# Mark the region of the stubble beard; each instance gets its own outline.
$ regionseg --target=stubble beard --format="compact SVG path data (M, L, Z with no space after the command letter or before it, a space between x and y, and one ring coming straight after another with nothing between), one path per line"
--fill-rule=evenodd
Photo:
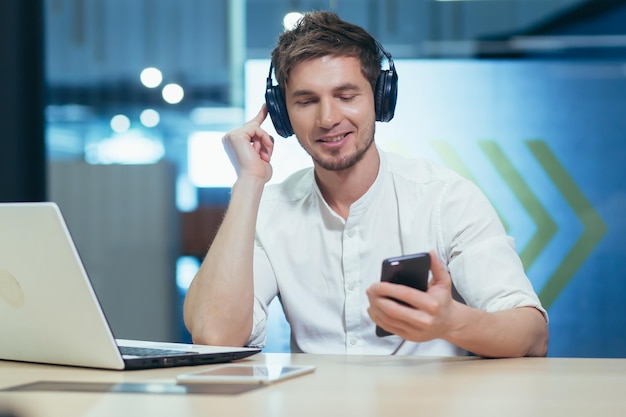
M330 171L339 171L348 169L352 167L361 160L362 160L367 151L374 144L374 139L375 127L372 127L367 142L362 147L358 147L354 152L343 156L343 157L340 156L342 149L333 150L328 157L314 155L305 148L303 148L311 157L316 165L323 169Z

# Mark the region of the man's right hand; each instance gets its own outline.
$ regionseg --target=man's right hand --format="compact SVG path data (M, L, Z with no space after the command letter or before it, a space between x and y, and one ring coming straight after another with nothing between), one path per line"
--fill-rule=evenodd
M273 140L269 134L260 127L268 115L267 107L263 105L256 116L241 127L227 133L222 140L225 149L239 177L233 186L228 207L218 231L203 261L186 294L183 311L185 324L195 343L215 345L243 346L247 341L252 331L254 300L253 265L255 232L258 210L265 184L272 178L272 168L270 164L273 148Z
M270 161L273 150L274 140L268 133L261 128L261 125L266 118L268 113L267 107L264 103L259 112L256 116L241 127L226 133L222 140L226 152L237 173L238 178L248 176L260 178L266 183L271 179L272 173L272 169Z

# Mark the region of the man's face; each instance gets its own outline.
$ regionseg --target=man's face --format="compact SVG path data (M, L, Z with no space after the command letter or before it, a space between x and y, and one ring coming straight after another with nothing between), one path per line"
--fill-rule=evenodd
M316 165L328 170L336 171L349 168L361 159L373 142L375 127L375 112L373 92L368 80L362 74L359 60L353 57L333 56L325 56L300 63L291 69L285 92L286 104L293 129L302 147L309 153Z

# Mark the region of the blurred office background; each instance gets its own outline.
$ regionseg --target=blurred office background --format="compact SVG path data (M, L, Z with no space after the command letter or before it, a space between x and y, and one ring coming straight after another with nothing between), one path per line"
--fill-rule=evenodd
M626 221L626 0L0 0L0 201L55 201L60 205L116 337L179 341L190 339L182 324L181 301L190 280L209 246L227 204L234 173L222 150L220 137L255 114L261 104L273 45L294 12L325 8L369 30L393 56L400 77L398 106L393 123L377 125L378 146L410 156L426 156L452 168L476 182L490 198L516 242L526 270L550 315L550 356L626 357ZM294 139L277 138L274 182L309 162ZM275 302L267 351L289 350L289 330Z

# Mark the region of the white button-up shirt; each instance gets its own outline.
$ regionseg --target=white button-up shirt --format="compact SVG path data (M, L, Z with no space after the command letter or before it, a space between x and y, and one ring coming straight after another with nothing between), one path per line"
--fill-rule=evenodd
M367 313L369 302L365 290L380 279L382 260L389 257L434 250L450 272L455 289L467 305L487 311L497 311L523 306L533 306L545 313L516 253L512 238L508 237L493 207L476 186L452 171L423 159L408 159L380 151L381 156L378 176L369 190L352 205L345 221L327 205L315 181L312 167L299 171L280 184L266 186L258 215L254 259L255 304L253 329L249 345L265 346L268 305L275 297L279 297L291 329L291 348L293 352L367 354L454 355L465 353L442 339L419 343L405 341L397 336L376 337L375 325Z

